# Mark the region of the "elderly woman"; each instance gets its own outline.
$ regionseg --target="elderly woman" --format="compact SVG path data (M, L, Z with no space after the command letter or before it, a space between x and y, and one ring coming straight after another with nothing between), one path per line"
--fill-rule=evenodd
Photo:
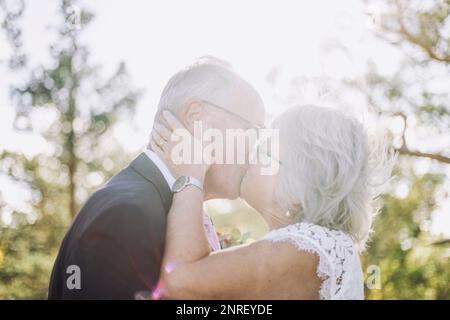
M258 152L281 164L277 175L261 175L260 165L250 165L241 185L241 197L258 211L270 227L270 232L261 240L212 253L202 228L202 210L203 196L201 188L189 187L174 195L168 218L166 248L159 289L164 297L179 299L363 299L363 276L359 256L371 230L372 221L376 210L373 201L377 195L376 186L387 180L390 175L391 163L382 153L384 148L375 152L362 125L355 120L334 109L311 106L293 107L274 121L273 129L279 129L280 145L280 156L272 155L263 150ZM184 165L171 166L177 176L191 176L203 181L208 165ZM165 143L163 149L153 141L152 148L169 163L173 143ZM165 118L172 130L181 126L173 116L166 113ZM171 130L160 130L155 135L169 142ZM189 241L189 250L181 250L179 243ZM373 155L382 160L373 162Z

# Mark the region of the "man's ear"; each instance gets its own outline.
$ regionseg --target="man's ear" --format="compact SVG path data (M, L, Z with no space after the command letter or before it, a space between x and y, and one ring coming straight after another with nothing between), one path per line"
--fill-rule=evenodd
M193 102L188 104L186 108L184 109L183 120L183 125L191 131L193 130L193 126L195 122L196 121L200 121L203 119L204 115L204 110L203 105L198 102Z

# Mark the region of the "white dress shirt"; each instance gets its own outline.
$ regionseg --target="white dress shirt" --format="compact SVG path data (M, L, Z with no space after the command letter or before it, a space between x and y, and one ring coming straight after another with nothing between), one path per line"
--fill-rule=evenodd
M160 171L164 177L168 185L171 190L176 180L172 174L167 166L157 154L151 150L145 148L144 152L157 167ZM214 227L214 225L208 214L203 210L203 222L206 234L212 250L215 251L220 250L220 242Z
M145 148L144 152L158 168L164 177L168 185L171 190L176 180L172 174L167 166L156 153L151 150Z

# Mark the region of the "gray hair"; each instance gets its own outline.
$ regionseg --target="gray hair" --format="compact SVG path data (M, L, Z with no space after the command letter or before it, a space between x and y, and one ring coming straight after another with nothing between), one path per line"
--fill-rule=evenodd
M206 100L226 105L240 83L240 78L232 69L228 62L210 56L206 56L198 59L192 64L172 76L166 85L162 92L158 106L158 110L166 109L175 111L178 108L191 100L196 99Z
M280 202L291 208L300 205L299 209L296 213L299 221L308 222L343 231L351 236L358 248L362 251L371 231L373 219L378 210L376 200L383 187L390 178L395 157L389 151L384 140L380 139L369 142L369 136L360 122L338 110L334 109L307 105L294 107L275 120L274 126L280 130L280 141L284 151L283 164L280 169L279 178L277 182L277 196Z

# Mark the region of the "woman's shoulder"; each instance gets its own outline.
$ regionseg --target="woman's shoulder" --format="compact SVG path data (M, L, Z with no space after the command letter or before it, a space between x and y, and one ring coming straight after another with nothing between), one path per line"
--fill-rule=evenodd
M295 238L308 240L327 250L337 246L344 247L354 247L353 241L349 235L342 231L328 228L320 225L306 222L300 222L270 231L264 238L268 240L280 240L286 238Z
M350 236L342 231L332 229L312 223L300 222L278 229L273 230L266 235L263 239L273 242L288 242L292 244L299 250L314 254L319 257L319 264L317 270L317 275L324 281L321 290L321 295L322 299L328 299L336 297L341 289L341 285L345 272L352 274L355 268L359 268L359 262L358 253L354 244Z

